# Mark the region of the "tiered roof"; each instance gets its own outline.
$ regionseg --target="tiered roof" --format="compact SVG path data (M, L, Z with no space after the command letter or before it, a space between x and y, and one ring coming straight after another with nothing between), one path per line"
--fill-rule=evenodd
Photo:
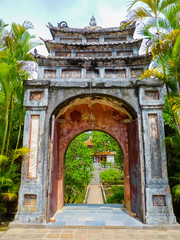
M140 65L142 70L149 65L151 58L150 54L139 56L138 52L142 42L142 39L133 39L133 35L135 30L135 24L132 25L124 29L120 29L120 27L104 28L97 26L94 16L90 20L89 26L82 28L69 28L66 22L63 21L59 23L57 27L52 26L49 22L48 27L54 40L43 40L49 52L49 56L47 58L36 53L36 57L38 65L43 67L43 66L48 68L44 71L48 74L43 74L44 78L51 78L52 74L54 79L56 75L55 71L53 74L49 73L51 68L55 68L60 67L64 71L71 68L71 70L79 68L91 69L104 68L108 75L112 73L106 71L106 68L119 68L121 71L123 67L126 72L129 66L134 66L138 69ZM86 73L82 72L77 74L73 73L69 74L74 77L75 75L79 78L84 78L92 77L89 75L87 77ZM66 72L63 76L68 79L68 73ZM99 72L99 77L102 78L103 74ZM137 76L132 71L131 76ZM123 74L124 78L127 77L125 72ZM121 76L122 71L118 73ZM61 77L61 73L57 76ZM131 72L131 69L127 71Z

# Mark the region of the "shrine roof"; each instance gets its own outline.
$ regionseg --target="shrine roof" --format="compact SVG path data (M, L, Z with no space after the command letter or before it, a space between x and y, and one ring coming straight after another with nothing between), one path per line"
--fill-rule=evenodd
M86 145L88 145L92 146L94 144L90 141L92 141L92 137L91 137L83 143Z
M77 47L81 47L102 46L108 46L108 45L112 47L113 46L118 46L129 45L138 44L139 46L139 48L141 44L143 39L133 39L129 41L122 41L108 42L104 42L102 43L98 42L90 43L86 42L86 43L79 42L75 43L69 42L70 43L60 42L56 42L53 40L45 40L41 38L42 42L43 40L45 44L48 49L48 50L53 47L54 48L58 48L56 49L63 48L68 46Z
M116 153L107 151L105 152L98 152L97 151L96 156L103 155L109 155L107 156L112 155L116 155ZM90 155L93 156L95 154L91 153Z
M69 33L76 34L74 33L81 34L89 34L100 33L104 35L105 34L115 33L122 32L128 32L129 34L133 34L135 30L135 23L132 24L132 25L125 27L127 28L121 29L119 25L119 27L115 27L103 28L99 26L87 26L83 28L72 28L68 27L67 23L64 21L63 21L59 23L57 27L55 27L50 23L48 23L47 27L48 27L53 37L54 36L63 33Z
M141 55L135 56L129 56L107 57L74 57L76 58L68 57L56 57L44 56L37 54L35 57L37 61L38 65L43 66L47 64L50 65L56 64L62 61L65 62L67 63L65 64L73 64L74 66L79 64L83 64L83 62L93 61L94 62L102 62L100 61L107 62L111 62L111 60L114 64L117 61L123 61L127 63L130 62L138 60L143 61L141 62L142 66L144 64L150 63L152 56L150 53L148 54Z

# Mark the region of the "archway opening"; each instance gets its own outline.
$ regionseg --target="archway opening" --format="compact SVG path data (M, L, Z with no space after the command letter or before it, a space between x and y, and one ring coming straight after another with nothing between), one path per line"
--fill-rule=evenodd
M124 190L123 167L123 153L121 148L117 141L112 137L104 132L100 131L87 131L82 133L73 139L69 145L66 152L65 157L65 164L64 203L89 204L120 203L124 203Z
M64 178L65 174L64 161L66 152L69 145L74 138L80 134L87 131L102 131L108 134L114 138L122 148L124 159L123 165L124 173L124 203L127 209L135 212L140 215L142 214L142 199L141 176L139 173L139 155L138 132L137 116L133 108L128 103L106 95L98 95L88 96L81 96L71 99L67 102L60 105L58 109L57 106L54 112L55 116L55 123L53 132L55 137L53 143L54 159L53 168L51 172L51 181L50 186L51 188L49 204L49 215L52 216L57 209L61 209L64 205Z

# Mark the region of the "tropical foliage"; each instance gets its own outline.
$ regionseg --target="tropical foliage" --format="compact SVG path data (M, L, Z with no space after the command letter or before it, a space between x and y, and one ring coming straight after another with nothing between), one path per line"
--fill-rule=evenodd
M123 204L124 202L124 186L113 186L113 187L107 190L107 194L108 196L109 194L111 195L107 197L106 203L109 204Z
M139 32L146 42L146 48L147 52L151 51L153 60L151 69L145 71L141 77L141 79L146 78L157 78L165 83L166 91L166 103L164 111L164 118L165 122L172 130L170 131L172 136L167 138L166 140L168 148L169 164L169 168L176 166L173 171L169 171L170 181L172 187L173 201L180 201L179 186L179 171L180 173L179 164L179 151L180 147L179 143L180 129L180 0L133 0L129 9L130 11L125 22L121 26L122 28L136 21L137 21L140 27ZM137 4L140 4L136 8Z
M24 148L23 148L15 150L11 153L9 157L8 157L4 155L0 155L0 214L0 220L3 215L7 212L8 207L11 206L11 208L13 211L15 206L16 206L19 188L20 182L20 173L19 164L20 166L19 157L22 156L28 153L28 149ZM9 206L9 202L11 202L11 203Z
M172 188L172 192L173 200L176 202L180 203L180 136L177 134L170 137L170 136L166 138L167 151L169 158L169 164L168 168L170 177L170 184Z
M93 162L90 154L92 149L88 149L86 145L84 145L84 143L88 138L88 134L84 133L75 138L70 144L66 153L65 160L65 201L66 203L83 202L87 186L90 181L93 168Z
M103 185L104 183L112 185L121 183L120 182L120 179L123 179L123 171L119 171L116 169L108 169L102 172L100 172L100 177L102 181Z
M119 146L117 142L110 136L104 132L97 131L87 132L81 134L74 139L70 144L66 153L65 160L65 203L82 203L86 192L86 188L91 179L92 175L93 165L92 153L96 155L97 152L108 151L106 150L112 151L116 151L117 155L116 161L122 165L123 158L122 151ZM102 182L111 182L112 184L120 182L120 178L123 178L123 171L119 172L118 170L113 169L109 169L101 173L100 177L102 177ZM90 136L92 137L93 149L89 148L83 143L90 138Z
M20 181L20 164L21 156L27 153L28 149L20 148L22 144L22 130L24 118L24 114L23 101L24 95L23 80L28 79L29 73L25 68L27 61L34 61L33 55L29 51L37 44L30 41L35 37L27 31L33 26L28 22L24 22L21 26L20 24L12 23L10 31L6 29L7 25L0 19L0 110L1 108L0 115L0 165L0 214L1 216L6 213L10 206L9 201L15 206L17 202L17 197Z
M10 147L18 149L20 138L22 125L24 117L23 100L24 95L23 80L27 79L29 74L25 69L26 62L35 60L30 52L30 51L36 44L30 41L35 37L28 32L28 22L26 22L22 25L12 23L11 29L8 33L7 31L3 33L1 38L0 53L0 78L1 98L0 102L1 106L1 112L0 117L1 117L0 140L1 154L8 154ZM5 26L2 22L0 25ZM3 32L4 27L2 27Z

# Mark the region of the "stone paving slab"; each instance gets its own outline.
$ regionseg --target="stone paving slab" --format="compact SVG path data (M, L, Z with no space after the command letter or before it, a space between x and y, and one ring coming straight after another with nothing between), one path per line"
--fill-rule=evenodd
M123 204L115 204L117 205L111 204L88 204L84 206L78 204L76 205L65 205L62 210L56 212L56 214L52 217L56 219L56 221L54 222L47 223L47 225L52 226L76 226L74 225L81 226L141 226L145 225L141 222L140 222L138 218L134 218L127 214Z
M101 185L99 184L94 185L90 184L89 186L89 190L87 200L86 199L87 204L102 204L104 203L103 196L101 188Z
M65 240L103 240L107 239L114 240L157 240L163 239L164 240L180 240L180 228L176 230L168 230L170 229L162 230L148 229L144 230L140 229L99 229L95 228L77 229L79 228L73 229L69 228L55 229L51 229L23 228L12 228L7 231L0 232L0 240L20 240L25 239L30 240L43 239L47 239L54 240L52 239L60 240L64 239Z

